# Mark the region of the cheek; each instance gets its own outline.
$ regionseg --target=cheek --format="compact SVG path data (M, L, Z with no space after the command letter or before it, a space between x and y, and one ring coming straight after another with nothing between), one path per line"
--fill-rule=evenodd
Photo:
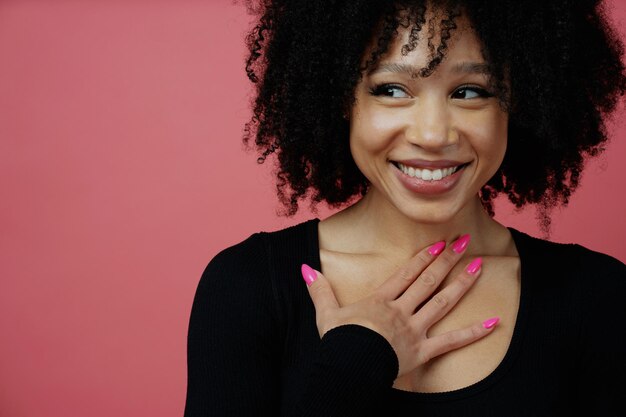
M376 182L376 179L386 164L387 154L391 137L389 128L382 118L374 112L360 112L358 116L353 117L350 127L349 144L352 157L360 172L371 182Z
M358 154L378 152L385 150L388 146L393 137L394 123L389 117L385 117L384 112L378 111L368 111L371 109L361 108L357 114L353 114L353 117L350 128L350 147L353 154Z
M505 114L499 112L499 114L488 117L479 122L477 121L472 125L475 126L473 132L475 138L480 138L476 140L476 150L480 157L487 162L497 165L493 171L497 170L503 160L507 145L508 119Z

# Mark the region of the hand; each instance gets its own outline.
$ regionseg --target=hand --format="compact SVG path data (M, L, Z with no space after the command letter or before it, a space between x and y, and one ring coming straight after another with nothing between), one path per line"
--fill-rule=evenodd
M340 307L329 283L320 272L303 265L302 272L316 310L316 321L320 337L333 328L347 324L357 324L368 328L382 335L392 346L398 358L399 366L398 377L407 373L437 356L469 344L489 334L497 322L497 318L432 337L427 336L429 328L445 316L471 287L480 273L481 258L475 258L455 280L428 300L460 258L469 240L469 234L460 238L450 247L444 250L445 242L439 242L419 252L393 274L369 296L350 305Z

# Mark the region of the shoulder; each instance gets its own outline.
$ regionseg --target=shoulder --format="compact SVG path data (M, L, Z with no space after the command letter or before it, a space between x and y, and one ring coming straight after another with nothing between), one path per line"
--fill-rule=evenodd
M262 328L268 323L277 323L284 315L284 300L303 286L299 273L300 265L305 262L315 236L316 219L277 231L255 233L244 240L221 251L210 260L201 277L194 297L192 318L202 317L206 320L211 317L227 317L230 323L238 322L240 326L249 326L254 323Z
M316 227L318 219L313 219L280 230L272 231L261 231L253 234L244 240L222 250L213 258L209 264L208 268L220 268L238 266L243 267L247 265L262 263L272 256L281 256L285 252L289 253L305 246L307 247L315 243L313 237L313 227Z
M585 291L591 292L603 292L609 289L617 293L626 290L626 265L619 260L609 255L589 249L578 244L570 243L558 243L533 237L511 228L512 234L521 257L535 268L540 268L548 272L553 276L560 275L563 281L575 282L585 287Z
M317 243L313 240L315 236L313 227L317 226L318 219L314 219L276 231L263 231L252 234L244 240L222 250L210 260L203 274L202 281L217 279L211 277L219 277L220 281L227 282L229 286L235 281L254 285L251 281L256 281L272 272L281 261L288 259L304 261L305 255L311 252L312 247Z

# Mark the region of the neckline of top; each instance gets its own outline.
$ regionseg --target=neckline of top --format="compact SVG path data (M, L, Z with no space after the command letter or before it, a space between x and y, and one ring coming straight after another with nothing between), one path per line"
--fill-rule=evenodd
M390 388L392 397L408 399L421 402L437 402L455 400L471 396L492 386L506 374L513 364L520 350L525 332L529 307L531 301L530 297L532 285L532 263L527 261L527 244L530 236L513 228L508 227L520 258L520 297L517 315L512 337L504 357L495 369L484 378L468 386L456 390L441 392L420 392L406 391L395 388ZM304 223L308 230L309 249L314 268L321 271L321 265L319 239L319 218L314 218Z

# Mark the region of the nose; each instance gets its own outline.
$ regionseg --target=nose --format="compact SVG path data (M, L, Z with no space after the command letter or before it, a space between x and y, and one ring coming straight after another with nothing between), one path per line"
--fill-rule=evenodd
M450 113L447 107L445 98L433 97L424 97L420 100L417 100L413 106L411 106L407 119L405 134L407 141L415 145L428 150L435 150L458 143L458 134L453 127Z

